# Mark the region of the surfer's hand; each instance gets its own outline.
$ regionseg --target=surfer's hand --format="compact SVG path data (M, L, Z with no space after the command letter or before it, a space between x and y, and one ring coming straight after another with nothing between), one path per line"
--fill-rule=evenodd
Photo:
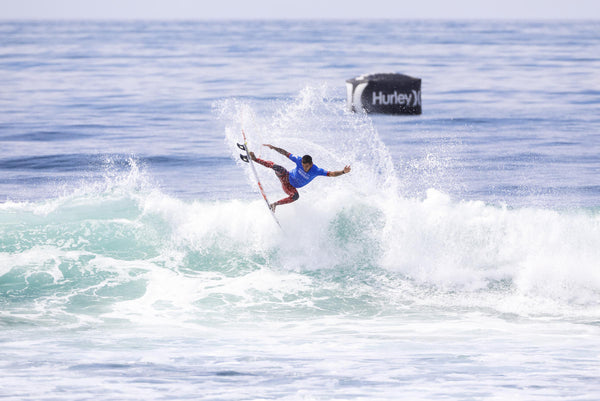
M268 147L268 148L273 149L274 147L273 145L269 144L263 144L263 146Z
M345 166L343 170L344 174L346 174L350 172L351 171L351 167L352 166L348 165L346 166Z
M254 152L249 152L250 158L254 161L256 160L256 156L255 156Z

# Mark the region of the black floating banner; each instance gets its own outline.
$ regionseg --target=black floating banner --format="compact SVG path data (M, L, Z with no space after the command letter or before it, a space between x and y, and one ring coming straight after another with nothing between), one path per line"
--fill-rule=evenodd
M347 102L350 109L357 112L362 111L369 113L400 114L406 114L413 115L422 113L421 96L421 79L401 74L393 73L364 75L356 78L347 80Z

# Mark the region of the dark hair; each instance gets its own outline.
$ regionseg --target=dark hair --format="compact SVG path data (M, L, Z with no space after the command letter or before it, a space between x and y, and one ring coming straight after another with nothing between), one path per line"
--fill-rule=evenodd
M312 161L312 157L309 155L304 155L302 158L302 163L308 164L312 164L313 163Z

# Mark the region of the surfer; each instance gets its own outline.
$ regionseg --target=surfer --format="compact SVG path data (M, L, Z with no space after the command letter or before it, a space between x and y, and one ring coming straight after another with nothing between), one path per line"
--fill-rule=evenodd
M287 157L296 164L296 168L288 172L285 168L271 161L267 161L257 158L253 152L248 152L252 160L266 167L274 170L282 185L283 190L289 196L271 204L269 206L274 213L276 206L290 203L295 201L300 197L297 189L306 185L318 176L323 176L336 177L350 172L352 168L348 165L339 171L327 171L313 164L311 156L306 155L301 158L292 154L281 148L268 144L263 145Z

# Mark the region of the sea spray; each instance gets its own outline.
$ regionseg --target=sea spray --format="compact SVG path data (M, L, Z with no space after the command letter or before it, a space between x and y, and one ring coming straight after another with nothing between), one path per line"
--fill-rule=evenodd
M242 127L249 136L249 148L259 156L290 168L293 166L284 157L262 145L266 143L275 145L300 156L310 153L316 165L327 170L340 170L346 165L351 165L353 169L352 174L336 180L320 179L303 189L301 195L313 191L323 192L334 191L342 187L352 187L357 195L380 194L384 188L394 192L398 186L391 155L367 116L348 112L340 101L330 95L331 90L325 86L320 87L308 87L301 91L297 97L287 101L273 102L262 115L257 112L251 103L238 99L229 99L215 104L215 109L225 125L225 143L231 151L232 157L240 163L235 143L240 141ZM270 170L260 168L259 174L263 183L271 193L280 192L280 184Z

